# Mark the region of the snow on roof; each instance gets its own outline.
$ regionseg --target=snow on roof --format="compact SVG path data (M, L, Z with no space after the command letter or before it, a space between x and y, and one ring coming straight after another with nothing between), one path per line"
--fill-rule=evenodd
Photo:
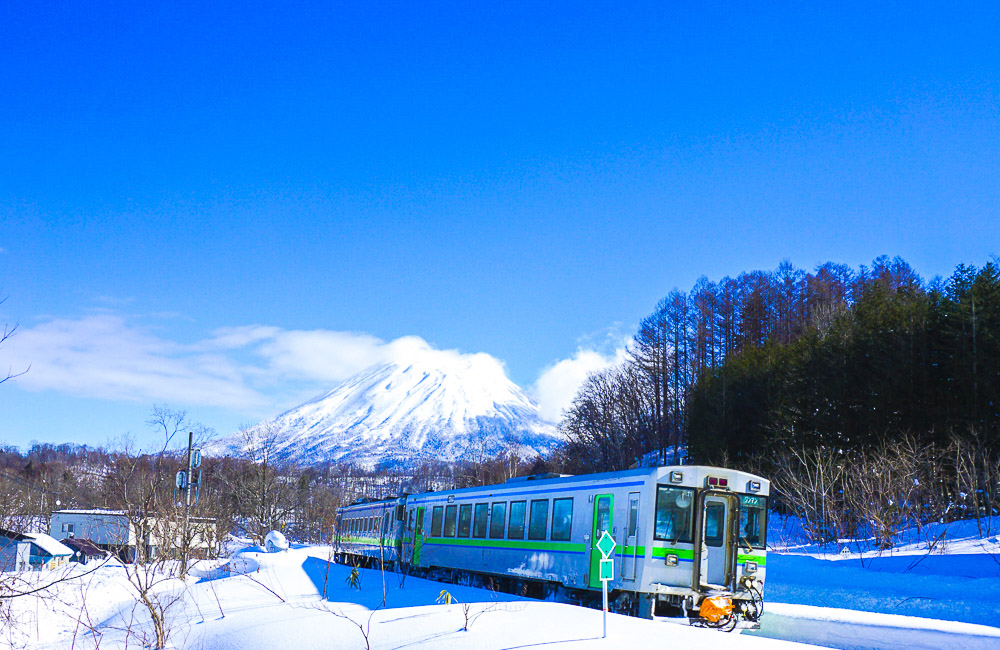
M124 516L126 512L119 510L96 509L66 509L54 511L52 514L71 514L94 515Z
M41 533L25 533L24 536L32 541L31 542L49 554L55 556L73 555L73 550L68 547L47 534Z

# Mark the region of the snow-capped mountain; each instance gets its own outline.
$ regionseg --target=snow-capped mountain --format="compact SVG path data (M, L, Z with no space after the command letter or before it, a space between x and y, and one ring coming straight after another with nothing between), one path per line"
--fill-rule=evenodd
M489 355L435 355L416 356L404 363L383 363L365 370L326 393L257 426L260 430L269 429L277 457L305 464L344 460L367 466L408 467L425 460L454 461L465 458L493 456L508 448L525 457L548 451L562 441L554 425L540 418L537 405L516 385L507 378L501 365ZM208 446L204 452L211 455L239 455L246 451L247 441L244 435L236 434Z

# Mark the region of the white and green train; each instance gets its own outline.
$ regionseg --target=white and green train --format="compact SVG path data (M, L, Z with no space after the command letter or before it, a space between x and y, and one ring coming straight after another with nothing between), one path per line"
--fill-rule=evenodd
M575 476L543 475L514 479L502 484L447 491L404 495L399 498L355 504L338 511L337 552L347 560L395 564L404 570L443 579L467 581L524 594L589 604L600 601L602 587L597 570L602 555L596 544L606 530L615 539L614 574L608 585L614 610L645 617L673 616L716 627L756 627L762 610L762 590L766 573L766 522L769 481L748 473L708 466L670 466Z

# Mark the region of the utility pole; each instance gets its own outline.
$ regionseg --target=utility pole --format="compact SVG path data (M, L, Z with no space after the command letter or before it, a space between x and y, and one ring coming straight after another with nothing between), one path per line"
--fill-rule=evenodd
M186 470L179 471L176 478L176 488L184 492L184 503L185 511L182 544L182 558L181 577L185 576L187 571L190 542L190 511L192 503L192 487L195 492L194 500L196 505L200 491L201 467L201 449L193 449L193 432L189 430L189 440L187 450L187 457ZM199 471L195 477L195 469Z

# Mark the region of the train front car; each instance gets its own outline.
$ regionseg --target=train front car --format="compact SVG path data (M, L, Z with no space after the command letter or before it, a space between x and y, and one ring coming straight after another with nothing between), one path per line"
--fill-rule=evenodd
M759 477L731 470L700 466L673 466L574 476L543 475L514 479L503 484L408 496L402 550L404 562L417 573L448 580L468 579L507 591L599 606L602 587L598 569L602 555L597 544L606 530L615 541L613 576L608 585L613 610L649 618L656 616L685 617L698 624L721 628L756 627L762 608L761 590L764 583L766 511L769 483Z
M649 525L644 534L646 549L638 548L638 555L642 555L642 577L638 586L640 615L688 617L693 623L726 629L739 627L757 628L763 607L762 594L766 571L766 523L769 482L757 476L728 469L700 466L658 467L647 491Z

